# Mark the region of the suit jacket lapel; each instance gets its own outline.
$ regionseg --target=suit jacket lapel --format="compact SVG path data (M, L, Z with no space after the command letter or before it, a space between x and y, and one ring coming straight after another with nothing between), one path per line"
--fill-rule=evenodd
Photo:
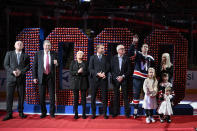
M122 69L125 63L125 56L123 56L121 69Z
M102 55L101 59L101 63L105 62L104 61L104 55Z
M52 70L55 58L55 53L52 51L50 51L50 61L51 59L50 68L50 72Z
M121 71L119 67L119 59L117 54L115 57L115 61L117 65L119 71Z
M96 57L96 58L99 63L100 61L101 63L102 59L101 57L101 62L99 59L97 54Z
M44 68L44 51L45 50L41 51L41 61Z

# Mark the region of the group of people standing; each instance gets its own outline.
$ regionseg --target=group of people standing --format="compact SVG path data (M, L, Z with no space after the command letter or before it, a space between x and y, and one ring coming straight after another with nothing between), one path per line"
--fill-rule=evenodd
M148 54L148 44L143 44L140 51L136 50L135 46L138 41L138 35L133 35L133 42L130 46L128 55L125 54L125 46L120 44L116 47L117 55L113 56L109 61L105 55L105 49L104 45L100 44L96 46L96 54L90 57L89 63L83 60L84 51L78 51L76 55L76 59L70 63L70 84L73 90L74 98L74 109L75 113L74 118L79 119L78 112L79 90L81 93L81 102L83 107L82 116L83 120L87 118L86 113L86 97L89 84L89 79L91 84L91 99L92 119L96 119L96 98L98 89L101 89L101 93L103 106L103 115L105 119L108 119L107 111L108 97L108 74L111 73L114 94L113 105L113 113L112 117L115 117L119 115L120 101L120 92L122 90L125 110L125 115L128 119L130 116L130 106L128 98L128 89L130 78L130 76L133 76L133 96L134 112L133 116L136 120L138 116L139 101L141 92L142 89L144 92L144 98L143 107L145 110L147 116L146 121L147 123L154 122L153 113L153 109L157 109L160 117L160 121L163 122L166 120L170 123L170 115L173 113L171 107L172 99L174 95L172 90L173 66L170 61L170 57L168 53L163 53L160 67L158 69L158 78L156 74L154 62L154 58ZM45 40L43 44L43 50L37 52L34 57L34 62L32 68L33 82L38 84L40 96L41 113L40 118L45 118L47 113L45 100L46 88L48 87L50 99L50 115L53 119L55 116L55 69L58 64L57 54L49 49L51 49L51 41ZM7 114L3 121L12 119L12 107L14 90L16 86L19 94L19 103L18 109L20 118L24 118L28 117L23 112L23 108L25 89L25 73L30 69L30 63L29 56L22 51L23 47L23 43L20 41L15 42L15 51L11 51L7 53L4 62L5 69L7 70ZM135 65L133 73L131 71L131 65L130 56L135 56ZM165 120L164 115L167 115Z

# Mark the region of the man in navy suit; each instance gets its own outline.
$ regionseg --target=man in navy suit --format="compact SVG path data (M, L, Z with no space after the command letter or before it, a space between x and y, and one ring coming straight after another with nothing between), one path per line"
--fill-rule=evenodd
M27 117L23 112L23 108L25 92L26 78L26 72L29 70L30 66L30 60L29 56L22 51L24 46L22 41L16 41L15 44L15 49L16 50L7 52L7 53L4 60L4 68L6 69L7 73L7 80L6 89L7 101L6 99L7 105L7 114L3 121L5 121L13 118L12 115L12 110L14 94L15 89L17 86L18 98L18 109L19 115L21 118L25 118Z
M38 83L40 96L41 114L40 118L42 118L46 117L47 112L46 105L45 101L46 89L48 86L50 98L50 115L53 119L55 116L55 71L56 71L55 69L58 64L57 60L57 56L55 52L54 51L50 51L51 49L51 44L49 40L45 40L43 44L43 46L44 50L39 51L35 54L34 58L33 69L33 79L34 83Z
M107 113L107 94L108 90L107 85L107 75L109 71L110 66L108 61L105 55L104 54L104 45L100 44L101 45L97 45L97 54L90 57L89 67L90 77L92 80L94 82L90 84L92 84L91 95L91 100L92 114L92 119L95 119L96 117L96 95L99 87L101 90L103 106L104 118L106 119L108 118Z

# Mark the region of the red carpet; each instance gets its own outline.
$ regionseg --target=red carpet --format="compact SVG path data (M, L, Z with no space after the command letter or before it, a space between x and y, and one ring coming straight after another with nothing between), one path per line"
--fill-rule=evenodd
M57 117L53 119L48 116L46 118L42 119L39 118L39 115L30 115L25 119L21 119L18 117L18 113L14 113L14 119L9 120L4 122L2 120L0 123L1 131L19 131L23 130L34 131L50 131L54 130L56 131L65 130L65 129L73 131L88 130L101 130L101 129L118 131L139 130L163 131L166 130L188 130L190 131L197 127L197 116L172 116L172 123L168 124L169 123L160 123L157 119L157 123L146 124L145 121L145 117L141 117L135 120L132 118L128 119L123 116L120 116L116 118L109 117L107 120L100 116L93 120L89 116L88 118L84 120L81 118L77 120L73 120L73 116L67 116L61 115L55 116ZM3 116L1 111L0 119L3 119L4 115Z

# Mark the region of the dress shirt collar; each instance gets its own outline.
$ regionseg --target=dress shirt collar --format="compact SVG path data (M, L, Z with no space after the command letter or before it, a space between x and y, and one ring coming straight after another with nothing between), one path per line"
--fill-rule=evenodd
M45 50L44 53L45 54L47 54ZM48 51L48 54L50 54L50 51Z
M18 52L21 56L22 51L17 52L15 49L15 53L17 54Z

